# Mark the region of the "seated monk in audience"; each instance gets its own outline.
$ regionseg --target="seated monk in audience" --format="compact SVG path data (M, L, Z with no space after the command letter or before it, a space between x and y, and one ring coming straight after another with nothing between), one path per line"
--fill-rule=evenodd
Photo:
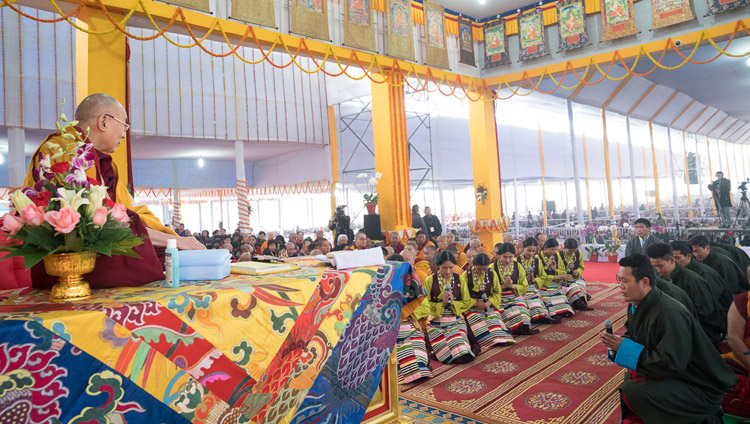
M401 241L398 235L399 234L394 231L392 231L388 233L389 246L393 248L395 254L400 254L403 250L405 246L404 245Z
M456 242L455 231L456 230L451 230L445 235L447 243L450 246L455 246L457 252L461 253L465 253L465 249L464 246Z
M506 233L503 237L503 243L505 243L514 244L514 240L512 235L508 233Z
M733 387L738 379L723 360L697 321L681 304L652 284L656 279L655 271L648 258L640 254L634 254L621 260L617 278L625 300L629 303L623 337L604 332L600 333L601 340L612 353L615 363L629 369L620 388L623 423L721 423L723 414L721 404L724 392Z
M470 240L465 247L464 251L468 249L473 246L477 247L479 253L483 253L487 254L490 258L494 257L494 252L492 248L487 246L481 242L479 233L473 231L470 236Z
M423 231L418 231L416 236L417 246L417 257L424 257L424 250L426 246L430 246L435 247L434 243L427 240L427 234Z
M725 395L724 408L727 413L744 417L750 417L750 321L750 302L749 291L735 296L728 312L728 324L727 339L731 352L722 355L732 370L736 373L739 382ZM747 268L748 274L750 274L750 268Z
M343 250L351 251L356 250L362 250L366 249L367 238L365 232L361 230L355 235L354 243Z
M437 248L437 253L440 253L444 251L448 251L450 246L450 251L456 256L457 262L457 266L463 270L464 266L467 264L467 260L466 256L463 252L459 252L455 243L449 245L447 236L438 236L436 239L438 250Z
M87 150L94 165L85 171L90 184L106 186L109 200L124 205L131 220L130 227L135 235L144 238L144 243L132 250L141 257L135 258L120 255L109 257L99 254L94 272L86 274L86 281L94 288L118 286L136 286L164 279L163 257L168 238L176 239L178 250L197 250L206 248L194 237L180 237L172 230L164 225L144 206L134 206L132 197L127 188L127 177L121 174L111 156L125 137L129 126L126 111L117 100L103 93L96 93L85 98L77 107L75 117L78 122L78 127L66 129L68 133L86 144L81 150ZM62 133L56 132L48 136L32 155L24 183L25 187L34 187L39 178L38 170L43 161L52 166L68 157L52 159L57 149L67 145ZM42 263L31 269L32 285L37 288L48 288L58 282L57 278L46 274Z
M326 255L330 252L331 252L332 248L330 242L325 238L319 241L318 249L321 251L321 254Z
M473 264L473 260L475 256L479 253L475 248L469 248L465 253L467 260L466 264L461 268L465 271L466 271L471 268L471 264Z
M407 244L405 248L402 252L402 256L408 261L409 258L413 257L412 262L415 270L421 282L423 282L425 278L431 274L432 272L429 261L424 258L425 257L419 258L416 257L416 248L409 244Z

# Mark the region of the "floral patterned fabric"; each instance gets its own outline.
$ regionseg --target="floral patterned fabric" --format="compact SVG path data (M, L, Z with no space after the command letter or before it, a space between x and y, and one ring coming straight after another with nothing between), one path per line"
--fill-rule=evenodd
M160 282L141 287L97 290L91 298L73 303L49 303L48 292L29 289L0 290L0 414L15 414L28 417L28 422L93 422L119 422L282 423L338 414L340 422L359 422L377 387L397 338L401 307L411 299L401 294L409 265L389 265L340 271L302 264L300 270L269 276L231 276L224 280L201 282L176 288L163 288ZM325 391L319 388L338 386L344 390Z

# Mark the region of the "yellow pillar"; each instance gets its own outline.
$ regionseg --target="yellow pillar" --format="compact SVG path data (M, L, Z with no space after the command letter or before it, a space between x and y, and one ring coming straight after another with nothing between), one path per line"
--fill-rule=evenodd
M662 213L661 208L659 188L658 174L658 170L656 158L655 153L655 146L653 134L653 129L652 122L648 120L648 124L650 139L652 160L653 170L654 183L655 189L655 201L656 213Z
M689 171L687 157L686 140L684 131L682 131L683 147L683 153L685 176L685 182L687 189L687 197L689 209L689 218L693 219L693 215L692 202L690 188Z
M335 215L336 201L336 185L339 181L338 147L337 142L337 133L335 115L334 106L329 106L328 109L329 129L331 157L331 165L332 175L330 192L331 210L331 215Z
M94 93L104 93L116 98L127 110L126 86L127 82L126 67L126 36L119 31L114 31L105 35L89 35L81 31L76 31L76 74L75 78L76 92L75 106L87 96ZM76 22L93 31L99 31L111 28L112 24L102 11L96 8L85 8ZM121 178L129 179L130 169L127 140L123 140L119 147L112 155ZM123 15L112 12L109 16L118 22L122 21Z
M585 131L582 135L582 144L583 148L584 158L586 173L585 186L586 184L586 194L588 217L590 221L592 218L592 213L590 203L590 192L589 177L590 179L587 152Z
M540 156L541 170L541 182L543 198L543 223L544 227L548 227L547 210L547 204L545 182L545 163L544 158L543 139L542 134L541 127L538 123L538 136Z
M469 120L474 187L477 188L480 184L487 188L487 197L484 203L476 202L476 219L501 219L502 213L498 151L498 143L495 119L495 107L494 102L486 102L481 100L476 102L469 102ZM480 239L483 244L491 248L497 243L502 241L502 233L483 230L480 233Z
M376 171L381 173L382 177L377 186L379 211L381 218L381 227L386 231L401 231L411 227L409 163L404 94L403 77L399 71L389 72L390 83L379 84L371 82L372 100L372 112ZM375 75L375 80L381 76Z
M607 190L609 217L614 218L613 189L612 184L610 160L609 145L606 123L606 109L601 109L603 140L603 150Z

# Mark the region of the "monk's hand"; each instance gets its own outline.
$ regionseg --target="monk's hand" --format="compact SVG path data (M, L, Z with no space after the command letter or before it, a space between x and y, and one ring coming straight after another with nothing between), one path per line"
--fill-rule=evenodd
M608 332L601 332L599 335L602 343L610 349L615 352L619 349L619 347L622 342L622 337L607 333Z
M178 250L204 250L207 248L203 244L193 237L177 237L177 246Z

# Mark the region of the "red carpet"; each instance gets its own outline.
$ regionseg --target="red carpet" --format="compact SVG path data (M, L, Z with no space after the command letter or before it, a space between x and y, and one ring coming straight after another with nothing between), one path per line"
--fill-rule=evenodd
M433 378L418 383L400 386L402 398L478 422L510 424L531 423L606 424L618 422L620 414L618 388L622 381L623 369L607 360L604 346L599 342L598 333L602 331L604 319L612 319L615 332L622 333L627 311L617 285L593 282L602 280L613 283L618 265L606 263L586 263L585 277L592 297L590 304L595 311L580 312L559 324L538 326L539 334L532 336L519 336L517 345L485 349L473 363L462 365L444 365L433 361Z
M606 262L587 262L585 264L584 278L588 281L609 283L616 284L616 279L615 277L619 268L619 264Z

